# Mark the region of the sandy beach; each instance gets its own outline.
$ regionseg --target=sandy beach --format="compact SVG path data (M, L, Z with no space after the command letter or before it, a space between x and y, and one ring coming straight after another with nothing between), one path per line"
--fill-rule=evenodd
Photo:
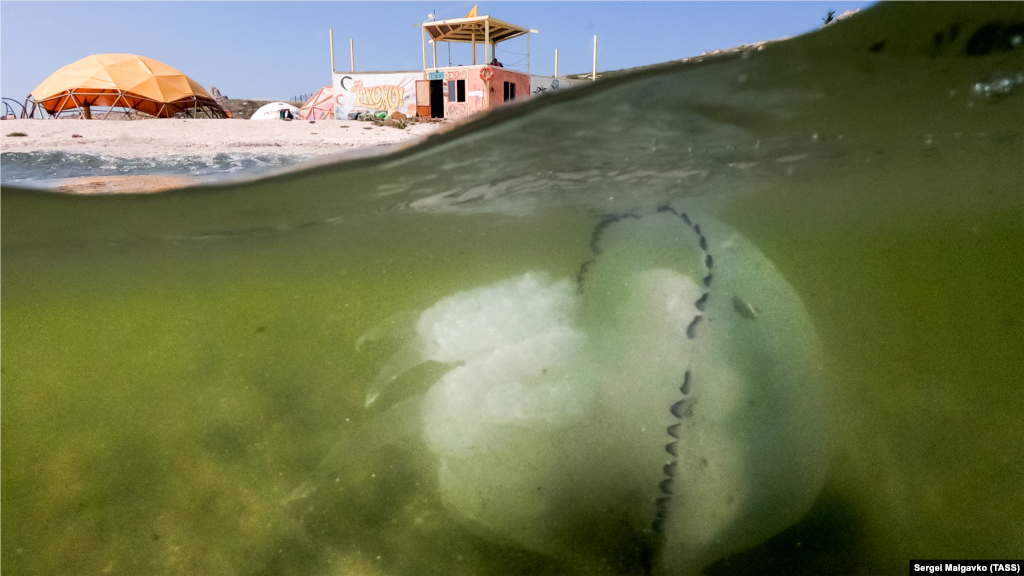
M362 149L406 143L410 144L443 127L446 123L411 123L404 129L375 125L369 122L329 120L317 121L255 121L239 119L167 119L127 121L89 121L77 119L43 120L19 120L3 120L0 132L0 152L35 152L62 151L108 157L131 158L178 156L211 156L222 153L329 156ZM203 183L198 179L183 176L128 175L69 178L53 182L49 187L59 192L79 194L105 194L154 192ZM7 136L12 133L22 133L27 136Z
M389 145L416 139L437 130L443 123L411 123L404 129L376 126L367 122L331 120L317 121L258 121L235 119L167 119L124 121L62 119L58 120L3 120L0 138L0 152L63 151L123 157L146 157L176 155L209 155L226 152L329 155L343 152L356 148ZM9 137L8 133L23 132L25 137Z

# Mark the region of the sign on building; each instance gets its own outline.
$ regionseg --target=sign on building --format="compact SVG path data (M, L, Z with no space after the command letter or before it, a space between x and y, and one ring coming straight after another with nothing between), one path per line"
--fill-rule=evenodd
M385 73L335 73L333 79L335 99L335 119L347 119L350 113L383 111L389 113L397 111L410 116L416 115L415 81L422 78L422 72L389 72Z

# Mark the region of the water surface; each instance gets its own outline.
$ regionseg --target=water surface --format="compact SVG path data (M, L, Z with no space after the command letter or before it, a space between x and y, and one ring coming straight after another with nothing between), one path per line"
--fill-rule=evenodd
M3 185L36 188L52 188L56 183L70 178L153 175L197 178L209 182L242 176L253 177L269 174L314 159L313 155L258 154L248 153L221 153L213 155L124 157L54 151L35 151L31 152L5 152L0 155L2 170L0 181Z

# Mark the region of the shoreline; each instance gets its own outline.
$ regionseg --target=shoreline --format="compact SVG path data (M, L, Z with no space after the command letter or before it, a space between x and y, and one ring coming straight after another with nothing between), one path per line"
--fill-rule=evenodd
M443 127L444 123L411 123L404 129L377 126L368 122L342 120L300 121L221 119L169 119L88 121L77 119L40 120L36 119L13 119L0 122L0 153L56 151L108 156L139 158L166 156L203 156L234 152L327 156L361 148L416 142ZM16 132L25 133L25 137L12 137L7 135Z
M404 130L366 122L332 120L310 121L255 121L239 119L168 119L89 121L78 119L41 120L35 119L14 119L0 122L0 153L56 152L131 159L175 157L210 157L225 153L268 154L287 156L307 156L310 163L333 157L343 160L346 156L359 155L378 147L391 148L413 145L450 124L441 122L410 123ZM134 174L130 175L97 175L49 180L40 189L67 194L105 194L150 193L205 184L216 178L183 175ZM25 133L23 137L7 136L13 132Z

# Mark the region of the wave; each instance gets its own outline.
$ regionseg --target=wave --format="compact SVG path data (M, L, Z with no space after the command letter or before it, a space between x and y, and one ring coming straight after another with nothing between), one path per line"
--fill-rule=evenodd
M188 176L209 182L237 178L264 175L314 159L316 155L308 154L290 155L282 154L231 152L212 155L173 155L150 157L124 157L109 155L98 155L56 151L35 151L31 152L7 152L0 154L0 184L36 188L45 187L54 181L70 178L134 175Z

